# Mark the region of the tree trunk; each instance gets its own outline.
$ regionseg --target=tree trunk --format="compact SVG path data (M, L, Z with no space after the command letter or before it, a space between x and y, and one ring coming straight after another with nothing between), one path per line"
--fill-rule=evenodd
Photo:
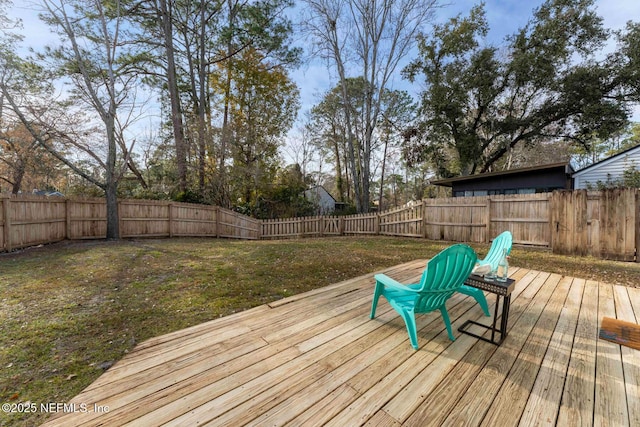
M336 54L336 62L338 65L338 69L341 83L342 95L345 108L345 118L347 130L347 144L348 160L351 167L352 177L354 192L354 197L356 204L356 209L359 214L364 212L362 204L361 191L362 190L359 169L356 163L355 144L351 118L351 104L349 100L346 78L345 71L339 54Z
M169 94L171 110L171 119L174 137L176 153L176 162L178 177L178 185L179 191L184 192L187 188L187 174L186 143L182 118L182 110L181 108L178 89L173 40L173 27L171 9L167 3L169 0L161 0L161 17L164 39L164 43L167 59L167 87Z
M208 103L207 97L208 89L208 76L206 60L206 36L205 13L205 7L203 2L200 6L200 17L201 25L199 39L199 99L198 120L199 124L198 149L198 164L199 192L200 196L204 199L205 187L205 170L206 148L206 143L208 139L208 127L206 122Z
M222 125L220 147L217 170L218 180L217 178L219 206L230 207L231 203L229 198L228 183L225 166L227 150L229 143L231 133L229 121L230 111L230 103L232 76L232 69L233 63L232 54L234 50L233 41L230 37L227 43L227 59L225 65L226 76L224 92L223 122ZM236 19L236 5L233 0L227 0L228 14L228 23L230 28L234 28Z
M387 153L389 140L388 135L385 135L384 144L384 148L381 168L380 189L379 195L378 212L383 211L383 192L384 186L385 170Z
M114 182L108 183L105 188L105 192L107 213L107 227L106 238L110 240L115 240L120 238L118 205L117 196L117 186Z
M335 159L336 187L337 192L339 201L345 203L345 193L344 182L342 174L342 167L339 147L337 142L334 140L333 148L334 150Z
M25 173L26 168L23 160L19 159L15 167L13 175L12 194L18 194L21 190L21 186Z

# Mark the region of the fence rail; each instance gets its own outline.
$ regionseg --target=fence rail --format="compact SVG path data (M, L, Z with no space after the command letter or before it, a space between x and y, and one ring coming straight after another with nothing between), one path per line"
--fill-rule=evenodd
M413 205L383 212L344 216L319 216L260 221L220 207L162 201L132 200L118 201L120 233L122 238L197 236L249 239L277 239L349 235L385 235L467 242L487 242L504 230L511 230L516 244L548 247L560 254L585 255L630 261L637 259L636 250L640 241L640 207L637 189L616 189L591 192L580 190L527 195L489 196L440 199L426 199ZM70 239L99 239L106 237L106 202L102 199L70 199L29 196L0 196L0 250L7 251L24 247Z

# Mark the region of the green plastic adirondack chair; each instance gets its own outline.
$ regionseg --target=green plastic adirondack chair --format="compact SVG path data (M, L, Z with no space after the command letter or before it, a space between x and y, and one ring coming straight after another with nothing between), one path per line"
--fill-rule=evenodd
M384 296L395 310L401 315L405 322L411 343L414 349L418 349L415 313L427 313L438 309L441 313L450 339L455 340L451 328L451 323L445 305L446 301L457 291L469 275L475 264L477 257L473 249L463 244L456 244L445 249L431 259L424 270L420 283L404 285L383 274L375 275L376 282L370 318L374 318L379 297Z
M478 261L478 265L491 265L491 269L496 269L501 258L502 257L503 249L506 249L508 255L510 253L512 245L512 235L509 231L505 231L494 239L489 251L484 259ZM490 314L485 296L482 290L468 286L463 284L460 288L459 292L473 297L480 305L485 315L490 317Z

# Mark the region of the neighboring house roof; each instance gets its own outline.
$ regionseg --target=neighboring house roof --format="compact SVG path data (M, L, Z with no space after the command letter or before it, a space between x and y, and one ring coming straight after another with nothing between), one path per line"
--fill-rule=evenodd
M574 171L569 162L560 162L556 163L522 168L473 175L463 176L432 181L431 184L450 187L455 183L460 183L480 180L484 180L488 178L509 176L510 175L525 175L534 172L539 172L552 169L565 168L565 173L570 174Z
M319 194L323 194L323 196L326 196L330 197L335 203L335 198L321 185L317 185L315 186L308 188L310 189L305 190L305 195Z
M336 202L334 197L322 186L318 185L310 188L303 193L306 199L312 201L316 206L316 214L326 214L335 211L336 207Z
M64 195L58 191L52 190L41 190L33 189L33 194L42 196L53 197L64 197Z
M583 175L591 173L595 170L604 168L608 166L612 163L618 162L630 156L633 157L640 155L640 144L630 148L610 157L597 162L575 172L573 175L574 178L583 176Z

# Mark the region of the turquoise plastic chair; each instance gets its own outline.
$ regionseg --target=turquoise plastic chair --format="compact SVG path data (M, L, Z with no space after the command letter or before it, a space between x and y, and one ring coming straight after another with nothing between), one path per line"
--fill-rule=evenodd
M488 253L484 259L478 261L478 265L491 265L491 269L496 269L501 258L502 257L503 249L506 249L508 255L510 253L512 245L512 235L509 231L505 231L494 239ZM473 297L478 302L486 316L490 316L490 314L486 298L482 290L468 286L463 284L460 288L459 292Z
M473 249L463 244L456 244L445 249L428 261L419 284L404 285L383 274L375 275L376 282L370 318L374 318L379 297L384 296L395 310L401 315L405 322L411 343L414 349L418 349L417 335L415 313L427 313L438 309L440 311L450 339L455 340L451 328L451 323L445 305L446 301L456 292L468 277L475 264L477 257Z

